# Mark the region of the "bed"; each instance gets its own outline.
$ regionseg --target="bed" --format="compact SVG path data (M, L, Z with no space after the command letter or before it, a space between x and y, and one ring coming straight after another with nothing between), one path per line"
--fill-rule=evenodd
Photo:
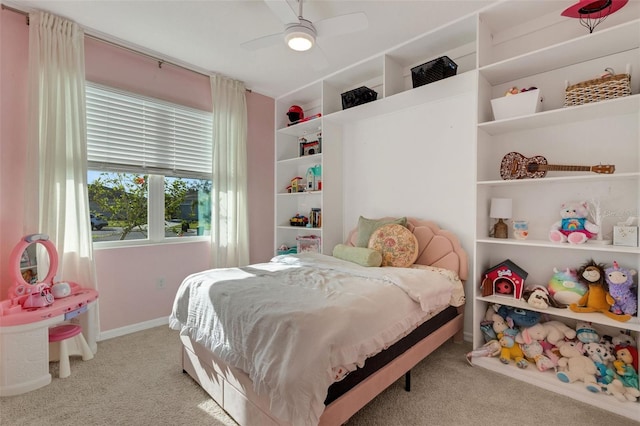
M417 245L415 262L409 267L368 267L335 257L311 253L277 256L267 263L240 268L214 269L193 274L185 279L177 293L169 325L179 331L182 345L182 367L239 425L340 425L390 385L410 372L411 368L449 339L462 342L464 298L463 283L468 274L468 258L455 234L430 221L408 218L405 226L415 238ZM350 233L344 245L351 247L359 243L358 236L365 234L359 226ZM379 307L382 299L386 307Z

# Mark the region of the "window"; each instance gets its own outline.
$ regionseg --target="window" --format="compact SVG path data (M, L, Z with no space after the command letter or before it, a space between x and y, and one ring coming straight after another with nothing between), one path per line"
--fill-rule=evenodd
M88 186L93 242L129 240L146 240L157 242L172 238L206 235L210 228L210 209L212 137L212 113L202 111L134 94L88 82L86 86L87 108L87 132Z

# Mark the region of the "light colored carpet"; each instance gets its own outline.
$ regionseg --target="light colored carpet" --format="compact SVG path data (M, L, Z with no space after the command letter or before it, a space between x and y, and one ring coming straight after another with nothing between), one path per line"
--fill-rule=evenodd
M236 425L180 367L179 342L177 332L163 326L100 342L95 359L84 362L75 356L71 363L71 377L64 379L57 378L57 363L51 363L52 384L24 395L0 398L0 425L192 425ZM412 370L412 392L404 392L404 380L400 379L347 422L348 426L441 425L533 425L549 424L566 425L639 425L630 420L481 368L469 366L463 355L471 349L470 344L446 343Z

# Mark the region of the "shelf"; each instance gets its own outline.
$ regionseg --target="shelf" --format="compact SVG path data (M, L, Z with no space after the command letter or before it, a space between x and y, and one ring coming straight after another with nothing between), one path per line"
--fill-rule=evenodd
M284 159L277 161L278 166L283 166L288 164L309 163L317 163L322 161L322 153L317 154L307 155Z
M557 317L567 318L575 320L585 321L606 326L640 332L640 319L637 317L632 317L629 321L625 322L616 321L607 317L603 314L599 313L582 313L574 312L567 308L563 309L550 307L546 309L539 309L532 306L523 300L518 300L497 296L488 296L484 297L477 297L477 299L485 302L509 306L548 314Z
M552 70L561 68L629 50L640 48L640 20L635 20L615 27L603 30L519 56L505 60L480 68L480 72L487 80L493 86Z
M316 118L290 126L284 127L277 130L277 134L289 135L299 137L304 135L304 134L317 131L318 129L322 127L322 117L318 117L320 118Z
M529 383L556 393L570 397L591 405L613 412L636 421L640 418L640 404L631 402L620 402L614 397L603 392L597 393L593 393L589 391L583 386L583 382L575 382L570 384L561 382L551 370L541 372L531 365L525 369L521 369L517 367L512 363L509 365L504 365L496 358L473 358L473 364L499 373L518 380L524 381Z
M572 107L546 111L534 114L513 118L486 122L478 124L478 128L490 135L496 135L564 124L572 122L588 121L592 120L629 114L637 114L640 109L640 94L624 97Z
M301 192L294 193L284 192L280 192L276 195L286 197L295 197L309 195L318 195L322 194L322 191L305 191Z
M605 175L606 174L596 174L554 177L546 177L538 179L524 179L502 180L496 180L478 181L477 186L504 186L511 185L515 186L532 185L546 185L556 183L579 183L615 181L623 180L640 179L640 172L634 172L632 173L617 173Z
M584 250L592 252L608 252L621 253L640 254L640 247L617 246L604 244L591 243L587 242L583 244L555 243L547 240L520 240L508 238L509 239L487 238L480 238L476 240L478 243L487 244L508 245L526 247L538 247L568 250Z
M324 119L331 122L342 124L346 124L363 119L370 119L380 115L386 114L399 111L442 99L449 98L475 90L476 72L467 72L399 93L394 95L365 104L345 110L332 113L324 116Z
M321 231L322 229L321 227L311 228L308 227L284 225L281 225L277 226L277 229L293 231Z

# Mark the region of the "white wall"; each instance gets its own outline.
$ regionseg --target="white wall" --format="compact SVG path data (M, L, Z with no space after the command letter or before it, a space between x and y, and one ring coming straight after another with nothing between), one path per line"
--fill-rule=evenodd
M344 166L344 215L345 233L356 227L359 215L372 218L384 216L411 216L435 221L443 228L454 231L459 237L469 256L470 272L472 268L475 216L475 159L475 93L469 92L464 94L432 102L398 112L350 123L343 128ZM470 337L472 328L472 303L468 303L465 310L465 334ZM472 286L476 280L471 276L466 284L467 300L471 302Z

